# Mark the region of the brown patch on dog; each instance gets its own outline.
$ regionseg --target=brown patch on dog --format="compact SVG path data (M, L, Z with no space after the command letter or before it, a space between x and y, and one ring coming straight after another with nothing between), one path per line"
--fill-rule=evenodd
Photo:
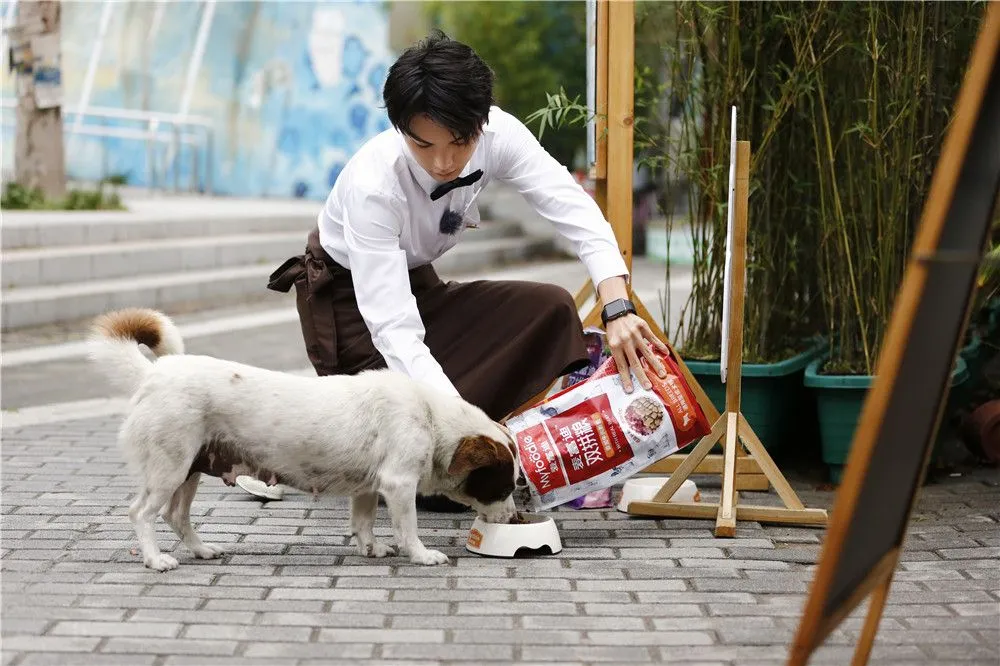
M502 447L499 443L485 436L463 437L456 450L448 469L449 475L460 476L468 473L475 469L499 463L502 459L501 455Z
M462 438L449 466L448 473L455 476L467 475L463 490L466 494L484 504L489 504L504 500L514 491L514 456L510 455L503 444L484 436Z
M235 383L242 380L242 376L238 373L233 373L232 377L231 378L231 383Z
M93 327L96 332L105 337L124 340L131 340L147 346L151 350L155 351L161 342L161 322L153 311L136 308L129 308L104 314L96 319Z

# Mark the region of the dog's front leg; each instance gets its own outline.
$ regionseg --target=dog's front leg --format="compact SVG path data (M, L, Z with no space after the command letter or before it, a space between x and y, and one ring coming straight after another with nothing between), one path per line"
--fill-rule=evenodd
M416 496L416 481L403 481L395 479L383 484L382 490L390 515L396 540L403 554L409 556L411 562L424 565L434 565L448 563L448 558L444 553L426 548L419 538L417 531Z
M393 546L380 542L375 538L373 530L376 514L378 499L378 494L374 492L357 494L352 497L351 510L351 525L352 535L356 537L359 552L362 556L379 558L396 554L396 550Z

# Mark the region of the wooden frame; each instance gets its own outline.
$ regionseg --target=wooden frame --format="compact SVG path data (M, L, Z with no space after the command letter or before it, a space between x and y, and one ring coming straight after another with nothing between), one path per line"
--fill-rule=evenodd
M806 509L778 468L741 412L741 377L746 266L746 246L749 188L750 142L738 141L736 155L736 179L733 217L731 315L729 322L726 394L726 410L716 420L709 435L703 438L687 456L650 502L630 502L627 509L629 514L665 517L716 517L715 537L734 537L737 518L766 522L788 523L821 526L827 523L827 512L822 509ZM722 470L722 493L718 504L669 502L674 494L705 458L709 450L720 440L725 443ZM765 479L773 484L785 507L740 505L736 479L738 463L754 460L763 471Z
M1000 2L989 3L963 82L932 182L887 334L873 386L865 402L816 573L788 661L791 666L805 666L811 654L856 606L871 595L871 602L851 664L862 666L868 661L905 538L906 528L927 467L947 395L951 358L942 353L956 354L969 319L976 274L987 242L991 216L1000 193L1000 130L995 123L1000 114ZM897 490L883 472L891 468L897 479L909 484ZM923 418L913 418L933 402L937 409ZM940 339L950 334L952 346L945 350ZM965 289L964 302L952 289Z

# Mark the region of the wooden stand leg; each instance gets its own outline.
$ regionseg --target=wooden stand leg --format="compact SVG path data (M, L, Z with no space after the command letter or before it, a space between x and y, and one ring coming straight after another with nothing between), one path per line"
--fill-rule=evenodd
M724 455L724 464L722 494L720 502L720 509L716 520L715 537L731 537L735 536L736 517L734 505L735 501L735 478L736 456L739 447L738 434L738 414L730 412L726 416L727 422L726 445Z
M851 666L865 666L868 662L886 602L888 597L893 576L891 569L883 582L872 593L866 619L853 656Z

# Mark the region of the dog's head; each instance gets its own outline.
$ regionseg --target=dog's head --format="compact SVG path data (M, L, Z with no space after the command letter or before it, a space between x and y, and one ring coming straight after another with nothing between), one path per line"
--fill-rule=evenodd
M513 517L516 511L512 496L515 487L524 483L520 466L517 460L516 447L506 430L498 427L496 436L505 441L483 434L462 437L458 444L447 469L448 475L459 482L449 494L452 499L472 507L488 522L506 523Z

